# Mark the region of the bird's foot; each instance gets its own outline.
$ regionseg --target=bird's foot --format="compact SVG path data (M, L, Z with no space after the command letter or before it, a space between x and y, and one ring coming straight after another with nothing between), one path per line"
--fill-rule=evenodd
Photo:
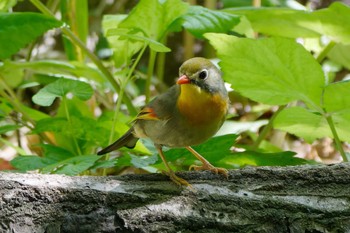
M166 175L176 184L180 186L192 187L193 186L184 179L179 177L172 171L162 171L162 173Z
M216 167L215 167L209 163L203 163L203 165L202 166L192 165L190 166L189 170L193 170L197 171L208 170L216 174L221 174L227 178L228 178L228 170L224 168Z

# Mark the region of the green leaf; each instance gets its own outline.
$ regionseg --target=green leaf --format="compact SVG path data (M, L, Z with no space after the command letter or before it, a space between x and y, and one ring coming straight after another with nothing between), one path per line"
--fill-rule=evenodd
M268 35L285 37L296 38L302 37L307 38L318 38L322 35L326 35L336 42L350 43L350 26L348 22L350 21L350 7L342 3L334 2L330 7L312 12L297 10L286 8L238 8L226 9L225 11L233 14L246 16L251 23L255 31Z
M211 138L206 142L197 146L193 146L194 151L195 150L204 157L210 162L211 162L215 165L217 161L221 160L224 157L229 154L231 154L230 149L239 135L229 134ZM182 149L170 149L164 152L168 162L169 161L181 160L181 164L186 165L191 165L196 159L190 152L185 149L181 148Z
M318 38L321 36L322 26L320 23L318 18L310 12L307 11L295 10L288 8L274 8L270 7L266 8L263 7L259 8L251 8L247 7L245 8L239 8L225 9L224 11L230 13L247 17L255 31L261 33L274 36L279 36L283 37L296 38L302 37L307 38Z
M324 74L320 66L311 55L302 46L291 40L280 38L272 38L256 40L236 37L220 34L209 33L204 35L217 50L218 56L221 60L220 65L224 73L224 80L232 84L234 89L243 95L253 100L267 104L276 105L283 105L296 100L301 100L311 107L316 109L320 109L321 103L322 89L325 84Z
M117 28L121 21L125 19L128 15L105 15L103 18L102 25L104 33L107 38L108 42L114 53L113 55L114 61L116 67L120 67L122 66L129 61L134 54L135 54L142 48L143 44L142 42L137 41L121 40L119 36L107 36L108 31Z
M4 126L0 126L0 134L2 134L6 133L10 131L13 131L22 127L18 125L2 125Z
M149 38L145 37L141 35L128 33L128 30L115 28L117 29L111 29L107 31L107 36L120 36L120 40L122 40L125 38L132 40L143 42L149 45L151 49L157 52L168 52L172 50L161 43Z
M50 165L43 168L40 170L44 173L59 174L63 174L72 176L77 175L87 170L94 165L94 164L97 160L101 159L101 157L96 155L81 155L83 156L78 156L67 159Z
M61 78L60 79L48 85L41 89L38 93L34 95L32 99L34 103L35 103L42 106L50 106L57 97L64 97L66 94L71 93L78 98L82 100L87 100L92 96L93 92L93 90L89 84L81 81Z
M62 75L68 75L79 78L83 77L89 80L93 80L97 82L101 82L104 81L104 76L99 69L84 63L73 61L68 62L64 61L48 60L35 61L27 62L22 62L8 61L8 60L4 62L4 67L5 71L14 71L14 70L23 72L24 69L32 71L33 73L44 74L49 74L47 75L55 74L55 76Z
M346 44L350 44L350 8L349 6L339 2L334 2L330 7L316 11L315 10L314 15L318 17L322 24L322 33L328 36L333 40L337 42L341 42Z
M193 34L193 35L197 37L202 38L204 33L209 32L225 33L233 29L234 26L238 24L240 20L238 16L224 12L217 11L206 8L199 6L190 6L190 7L187 13L181 17L181 20L183 27Z
M350 70L350 45L336 44L332 49L327 55L331 60L345 67L346 69Z
M53 163L71 158L72 157L74 157L74 154L73 154L69 151L61 147L53 145L47 144L41 144L40 146L43 148L45 153L44 154L45 158L49 160Z
M339 111L349 111L350 109L350 80L346 80L348 81L344 81L332 83L326 86L325 89L324 93L323 100L324 107L328 113Z
M0 59L10 58L10 56L45 32L50 29L62 26L62 22L58 21L52 17L46 16L42 14L34 13L26 12L28 13L0 13L0 24L2 25L0 28Z
M9 10L11 8L16 5L17 1L18 0L2 0L0 3L0 12L5 12Z
M27 171L40 169L46 166L48 166L47 165L43 159L41 157L33 155L22 155L24 156L20 156L16 157L10 161L11 165L18 169L22 171Z
M104 168L111 168L116 166L118 161L118 159L114 159L110 160L102 160L95 162L95 164L88 169L92 170Z
M304 108L300 107L294 107L285 109L278 114L274 121L274 127L281 130L286 131L299 137L303 138L310 143L314 140L319 138L328 137L333 138L333 135L326 120L324 116L319 113L310 111ZM350 131L348 130L350 127L350 111L339 113L332 115L337 131L341 140L348 141L350 137Z
M223 167L230 168L241 167L249 165L254 166L288 166L308 164L318 164L312 160L307 160L300 158L295 157L296 153L289 151L274 153L264 153L253 151L244 151L246 152L234 153L230 156L228 156L221 160L218 164Z
M141 168L146 167L153 164L157 162L159 157L158 156L157 154L154 154L150 156L137 156L130 154L131 160L132 165L137 168Z
M120 23L119 28L136 28L142 31L146 37L159 41L161 40L172 23L186 12L189 5L180 0L143 0L138 3L129 14L127 18Z
M12 88L16 88L23 81L24 75L23 69L13 69L12 67L8 67L7 65L8 63L6 60L1 67L0 65L0 73L2 76L7 85ZM2 88L1 86L0 88Z
M288 165L313 164L316 162L310 161L294 157L295 153L290 151L273 153L265 153L253 151L248 151L236 153L233 153L230 149L238 135L234 135L230 134L212 138L205 143L194 147L193 148L215 166L219 166L230 169L248 165L259 166L284 166ZM186 165L188 166L196 162L196 158L185 149L171 149L165 152L165 155L168 161L174 161L178 160L181 165Z
M40 120L36 123L35 128L32 132L33 133L38 134L44 132L53 132L57 133L64 132L67 130L68 126L68 122L66 118L61 117L57 117L53 118L54 117L48 117L50 118L45 118Z

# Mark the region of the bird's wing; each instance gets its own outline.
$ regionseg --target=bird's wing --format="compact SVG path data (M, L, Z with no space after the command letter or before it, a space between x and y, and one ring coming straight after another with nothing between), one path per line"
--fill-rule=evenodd
M135 121L138 120L161 120L157 115L155 111L152 107L144 107L139 113L136 118Z
M179 92L179 88L175 85L166 92L160 95L154 99L142 109L135 119L135 121L140 120L162 120L166 121L170 119L176 110L176 102L178 98Z

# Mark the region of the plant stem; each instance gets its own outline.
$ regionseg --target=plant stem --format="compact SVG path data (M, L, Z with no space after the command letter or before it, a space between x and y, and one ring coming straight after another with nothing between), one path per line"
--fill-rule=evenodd
M283 106L279 106L278 110L272 115L268 123L263 129L259 135L257 139L254 143L252 147L253 151L254 150L258 149L261 143L266 137L268 133L269 133L273 126L273 122L274 120L277 116L286 106L287 105L281 105Z
M165 63L166 53L159 53L156 60L157 64L156 74L158 79L160 83L164 83L164 73ZM165 45L166 45L167 41L167 37L163 37L165 38L160 42Z
M0 95L2 96L13 105L17 112L21 113L23 117L24 118L33 125L35 124L34 120L30 118L26 112L21 107L17 98L13 92L11 88L9 88L7 84L3 79L3 77L0 73L0 82L1 86L5 89L1 89L0 87ZM4 91L6 90L9 94L8 94ZM30 128L32 128L31 126Z
M35 126L35 121L26 113L25 109L23 109L17 97L12 90L7 84L4 80L3 76L0 73L0 82L1 86L5 89L1 89L0 87L0 95L4 97L9 103L11 103L15 110L16 111L19 113L21 113L24 120L30 123L30 124L23 122L23 125L29 128L29 129L33 129L33 126ZM45 133L40 133L39 136L41 136L42 139L51 144L54 144L50 138L45 135ZM4 91L6 90L9 94L8 94Z
M128 75L125 80L126 81L121 82L121 90L118 97L116 104L115 112L114 113L112 126L111 133L109 139L109 143L107 144L111 144L114 139L115 128L117 121L118 114L119 114L123 96L125 88L132 76L136 67L145 51L145 50L147 47L147 45L145 45L142 49L139 54L128 73ZM104 176L107 175L107 170L105 167L102 172L103 177ZM108 153L105 157L105 160L109 160L109 155Z
M91 60L100 70L105 76L106 78L111 84L116 92L119 93L120 91L120 87L118 83L116 81L113 76L103 64L95 54L91 52L79 38L70 30L66 27L62 27L61 29L64 34L74 43L83 50L86 54ZM30 0L38 9L46 15L50 16L55 18L55 17L51 11L43 4L38 0ZM125 95L124 94L123 100L127 107L131 115L135 115L137 114L137 110L136 109L133 105L130 99Z
M336 146L342 157L343 158L343 162L348 162L348 159L343 148L339 137L334 124L331 114L327 114L326 112L325 117L330 128L332 132Z
M70 114L68 108L67 102L67 98L64 96L62 99L62 100L64 104L65 111L68 123L70 127L70 129L73 129L73 124L71 120ZM82 155L82 153L76 139L72 133L71 136L78 155Z
M154 70L155 61L156 59L156 55L157 53L153 50L151 48L150 53L148 67L147 77L146 81L145 90L145 99L146 105L149 102L151 93L151 83Z
M329 52L336 44L334 41L330 41L323 49L318 55L316 58L317 62L320 63L322 62Z

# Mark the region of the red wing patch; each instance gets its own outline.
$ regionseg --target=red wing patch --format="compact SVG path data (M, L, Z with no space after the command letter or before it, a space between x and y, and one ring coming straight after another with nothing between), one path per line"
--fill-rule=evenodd
M160 120L156 114L153 108L147 107L146 107L142 109L136 118L136 120Z

